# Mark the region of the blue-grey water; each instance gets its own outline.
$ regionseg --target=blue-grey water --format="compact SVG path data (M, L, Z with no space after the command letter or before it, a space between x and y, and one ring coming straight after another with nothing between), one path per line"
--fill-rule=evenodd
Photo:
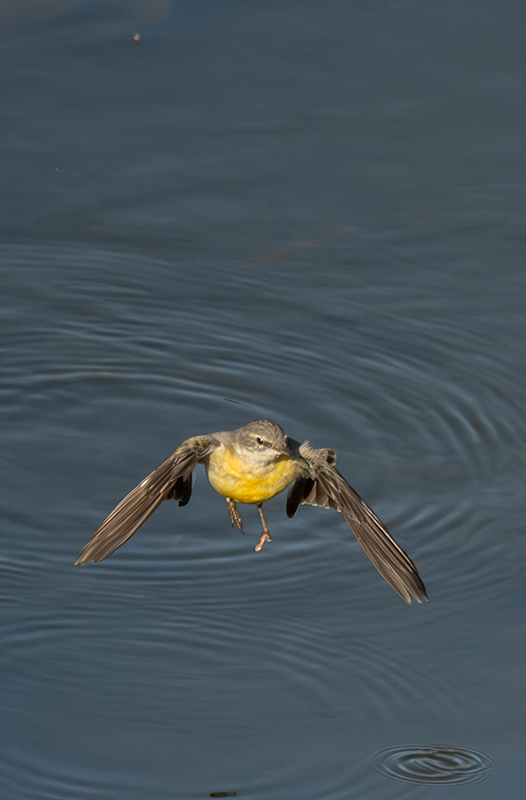
M272 0L49 2L18 0L0 8L0 470L0 797L15 800L195 800L221 792L252 800L435 800L453 792L459 800L517 799L526 780L526 582L526 419L526 128L524 36L526 7L511 0L431 0L328 2ZM265 505L273 542L254 554L261 526L255 508L241 507L246 535L231 529L226 504L199 473L189 506L165 503L128 543L100 565L72 566L80 549L119 500L190 435L237 427L257 417L271 417L294 438L337 449L339 469L379 515L416 563L429 593L429 603L406 606L374 569L338 514L307 506L288 521L282 495Z

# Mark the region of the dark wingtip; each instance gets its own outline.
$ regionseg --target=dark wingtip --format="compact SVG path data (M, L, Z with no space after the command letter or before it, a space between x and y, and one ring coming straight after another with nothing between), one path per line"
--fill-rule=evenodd
M414 583L412 587L408 588L410 595L409 599L404 598L402 599L406 599L406 602L411 603L411 597L417 601L420 605L424 601L428 601L429 599L425 587L418 574L415 567Z
M93 560L95 564L96 563L95 559L93 555L89 555L86 551L86 546L80 552L77 558L74 563L74 566L84 566Z

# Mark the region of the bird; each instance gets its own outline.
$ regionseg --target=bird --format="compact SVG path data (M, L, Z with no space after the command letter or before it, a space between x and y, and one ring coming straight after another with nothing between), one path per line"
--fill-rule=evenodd
M419 602L428 599L425 587L413 562L394 540L378 517L336 469L336 452L332 449L314 449L308 441L301 443L289 437L277 423L268 419L258 419L238 429L194 436L182 442L173 453L122 500L100 526L78 555L75 565L100 562L124 544L143 524L164 500L174 499L181 507L188 504L192 491L192 472L198 464L203 464L213 488L226 499L232 525L244 530L236 503L257 505L264 531L254 550L260 552L265 542L272 542L262 507L263 503L289 488L286 503L287 517L293 518L301 504L318 506L340 512L359 543L378 571L405 602L410 603L412 598Z

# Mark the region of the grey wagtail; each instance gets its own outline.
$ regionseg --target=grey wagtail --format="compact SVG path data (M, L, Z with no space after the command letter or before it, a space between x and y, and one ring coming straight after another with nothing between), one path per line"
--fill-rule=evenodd
M300 504L316 505L341 512L358 541L381 575L408 604L412 597L419 602L427 598L425 588L412 561L396 543L380 520L335 468L337 454L331 449L312 449L307 442L301 444L287 436L279 424L262 418L234 431L226 431L192 437L183 442L172 455L148 476L120 502L81 551L75 563L83 565L90 561L100 562L122 545L138 530L164 499L175 499L182 507L189 502L192 490L192 472L197 464L203 464L213 488L227 500L231 520L243 533L242 522L235 503L253 504L257 506L263 526L263 532L255 549L259 553L265 541L271 541L261 504L278 494L290 485L286 506L287 517L294 517Z

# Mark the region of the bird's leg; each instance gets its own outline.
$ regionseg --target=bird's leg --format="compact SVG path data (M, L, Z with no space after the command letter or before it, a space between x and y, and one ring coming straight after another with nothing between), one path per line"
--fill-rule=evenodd
M262 508L262 504L258 504L257 506L263 526L263 532L258 543L255 548L255 552L260 552L265 542L272 542L269 532L264 515Z
M227 497L226 498L230 515L232 527L236 524L239 530L244 534L241 518L238 511L235 503L232 499Z

